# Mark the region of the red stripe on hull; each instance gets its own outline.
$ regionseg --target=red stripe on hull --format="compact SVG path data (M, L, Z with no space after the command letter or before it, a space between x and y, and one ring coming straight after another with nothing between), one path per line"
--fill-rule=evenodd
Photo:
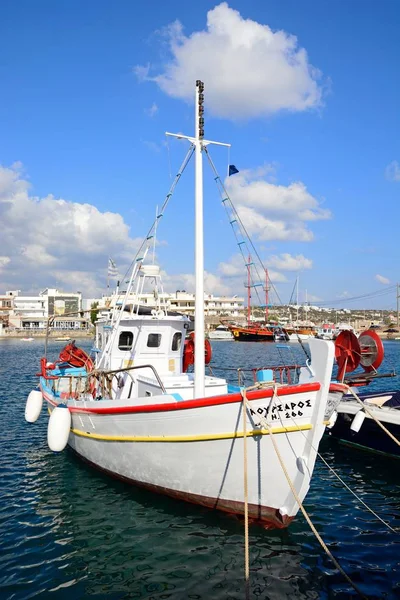
M240 393L234 394L227 394L194 400L180 401L176 403L133 406L87 408L83 407L68 407L72 413L111 414L125 414L175 411L214 406L242 402L242 397ZM313 392L320 390L320 383L316 382L289 386L285 386L281 388L277 388L277 395L282 396ZM267 398L271 398L273 394L273 388L256 390L247 392L247 400L257 400ZM42 388L42 392L47 401L55 405Z
M113 478L144 489L176 499L205 507L210 509L222 511L236 516L243 517L244 513L244 502L226 500L226 499L211 498L195 494L179 491L148 483L137 481L113 472L101 467L88 459L75 450L70 448L74 453L86 463L97 470L102 472ZM278 509L252 504L248 504L248 510L249 520L253 523L259 523L266 529L283 529L288 527L294 518L289 516L282 516Z
M340 383L330 383L329 390L331 392L340 392L344 394L348 392L348 386L344 384Z

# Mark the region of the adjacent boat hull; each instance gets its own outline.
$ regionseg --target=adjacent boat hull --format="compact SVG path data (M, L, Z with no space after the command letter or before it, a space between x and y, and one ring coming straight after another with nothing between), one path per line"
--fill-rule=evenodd
M341 401L337 409L338 414L335 424L329 433L334 438L346 445L396 458L400 458L400 448L375 421L367 413L362 425L358 431L353 431L350 427L356 415L361 409L360 405L351 395ZM365 401L369 411L400 441L400 412L399 408L380 406L383 402L390 401L391 397L395 396L397 392L381 392L381 393L361 395L360 398Z

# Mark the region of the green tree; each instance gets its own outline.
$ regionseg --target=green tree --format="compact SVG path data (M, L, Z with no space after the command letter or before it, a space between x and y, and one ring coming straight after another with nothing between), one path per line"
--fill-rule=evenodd
M94 326L94 324L97 319L97 315L98 311L96 310L99 304L98 302L93 302L91 305L90 309L91 307L90 316L91 322Z

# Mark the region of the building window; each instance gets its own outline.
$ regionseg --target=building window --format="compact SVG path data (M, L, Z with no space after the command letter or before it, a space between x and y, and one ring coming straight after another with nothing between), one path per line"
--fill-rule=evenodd
M176 351L180 350L182 337L182 333L180 332L176 332L173 337L172 344L172 348L171 346L172 351Z
M118 347L120 350L127 351L132 349L133 341L133 333L130 331L123 331L122 333L121 331L119 338Z
M161 341L161 334L155 333L151 333L148 335L147 346L147 347L156 348L160 347Z

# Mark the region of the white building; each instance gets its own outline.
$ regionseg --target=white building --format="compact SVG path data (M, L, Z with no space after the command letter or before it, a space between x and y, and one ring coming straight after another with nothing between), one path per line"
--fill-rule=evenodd
M238 317L243 316L244 306L244 298L236 296L215 296L211 294L204 294L204 304L205 316L221 316ZM160 303L170 310L175 311L185 314L194 316L195 310L195 294L177 290L175 293L159 293ZM94 303L98 303L98 308L110 307L122 302L124 293L117 295L105 296L101 299L83 300L83 306L85 310L89 310ZM144 293L139 295L139 304L144 306L153 307L157 304L156 299L153 293ZM133 295L131 300L126 301L128 304L133 302Z
M8 327L17 330L23 330L27 329L40 332L46 329L48 322L51 329L60 330L70 330L87 329L88 325L88 319L79 311L82 311L82 298L80 292L72 293L67 293L54 289L49 288L43 291L37 296L25 296L19 295L19 291L5 293L10 295L10 302L11 306L8 307ZM0 295L0 301L4 297Z

